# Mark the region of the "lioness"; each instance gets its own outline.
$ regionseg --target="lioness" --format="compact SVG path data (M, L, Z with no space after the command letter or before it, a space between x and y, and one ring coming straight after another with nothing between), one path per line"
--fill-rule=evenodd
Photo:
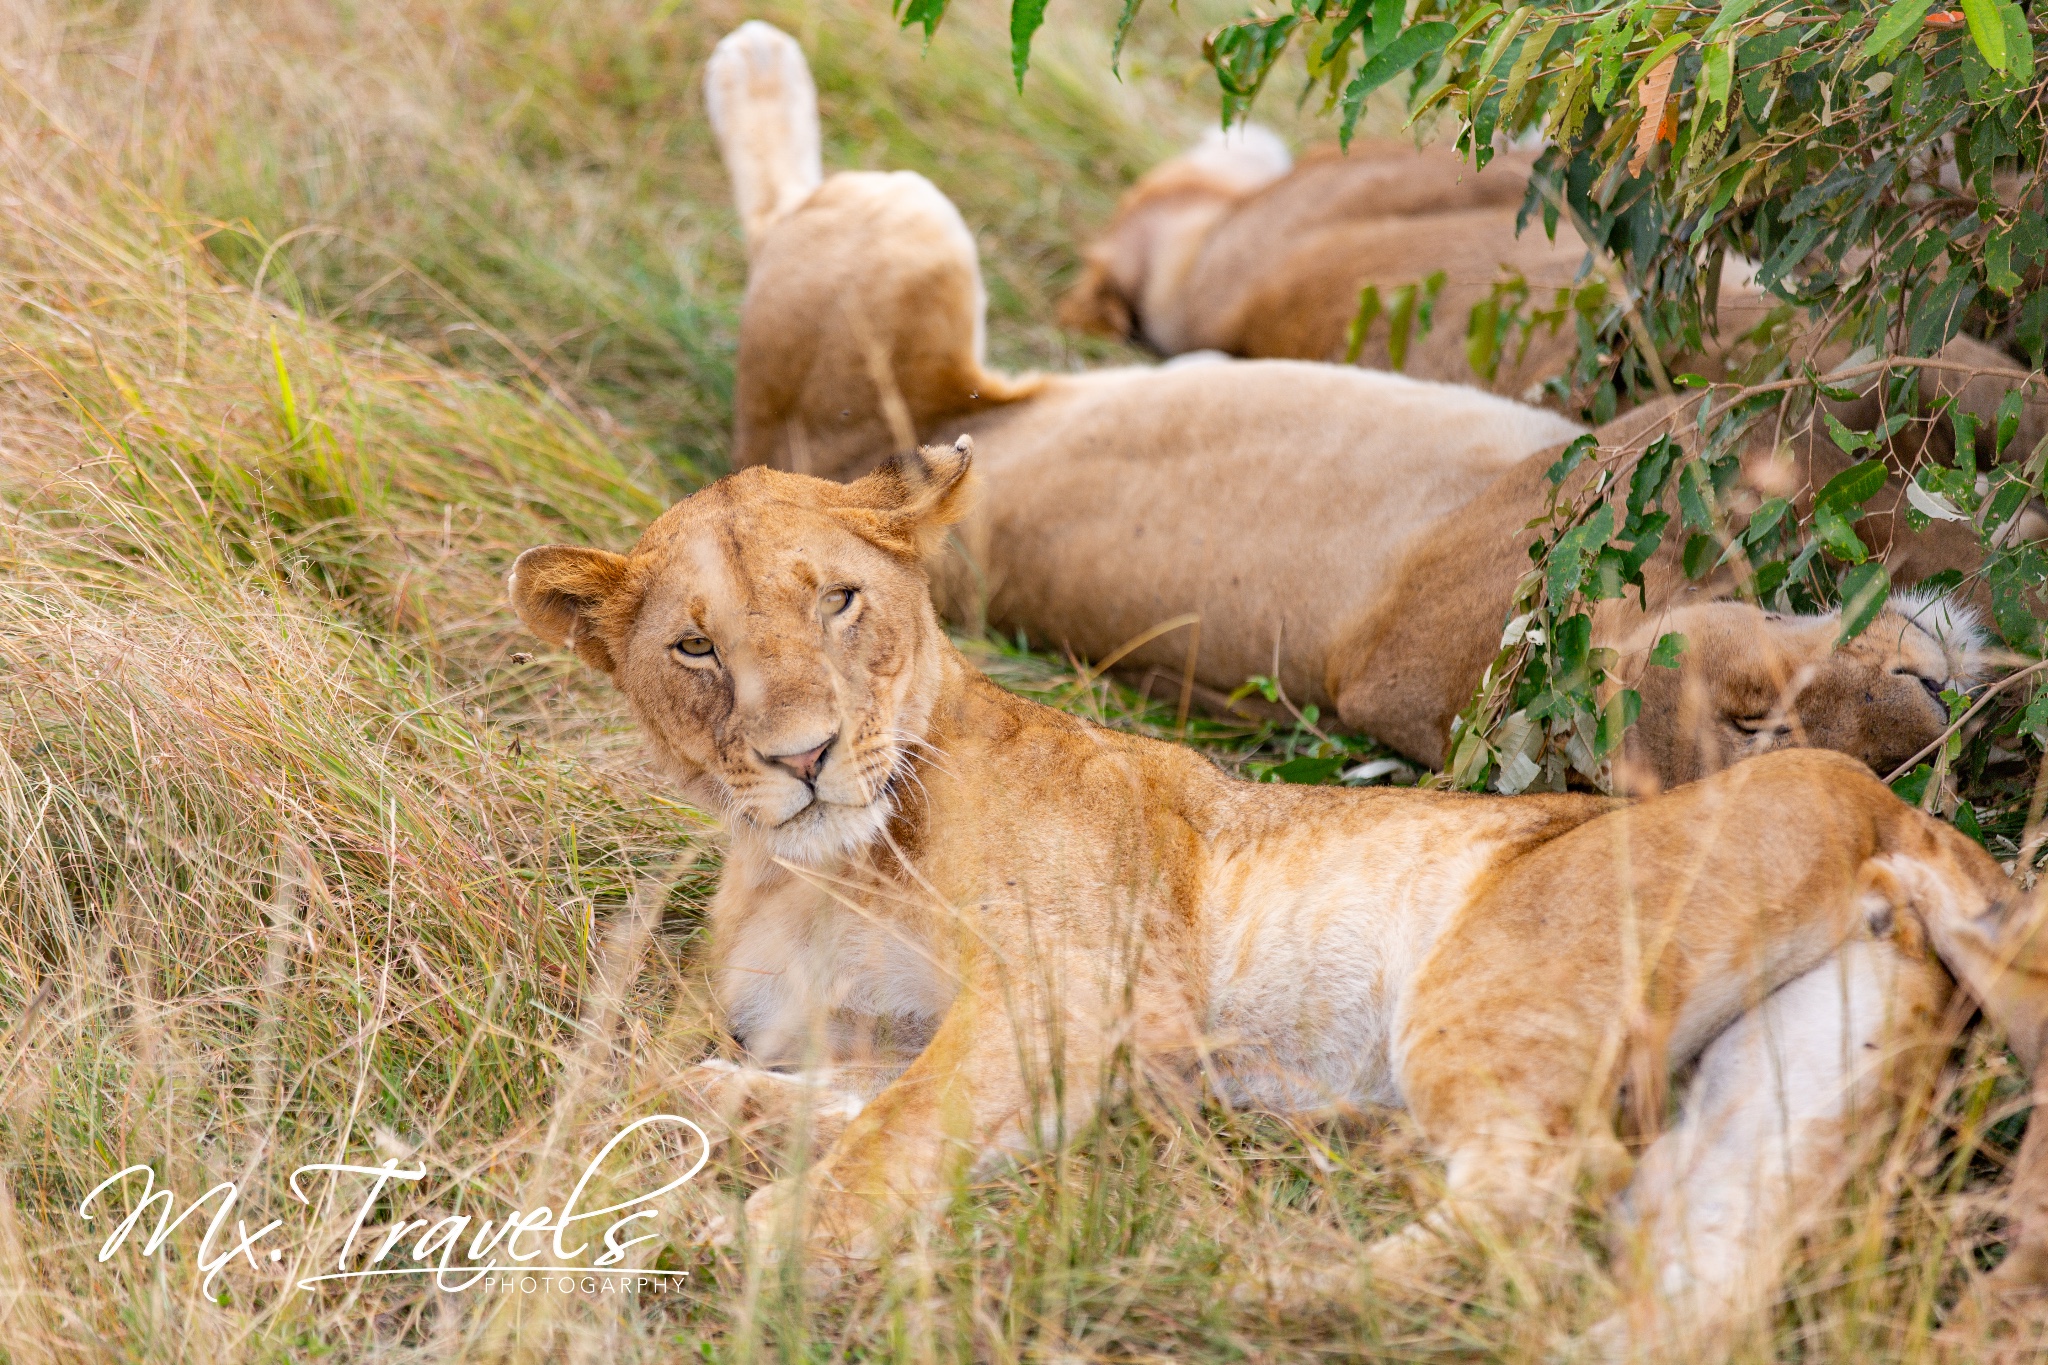
M1059 304L1064 326L1137 340L1166 356L1209 349L1237 356L1339 360L1346 355L1363 285L1375 284L1390 304L1392 290L1444 273L1433 303L1439 325L1413 329L1404 368L1419 377L1474 383L1467 355L1465 320L1498 283L1514 275L1529 284L1536 307L1580 281L1586 252L1567 226L1554 242L1540 231L1514 232L1534 154L1506 152L1479 174L1447 145L1422 149L1393 139L1362 139L1346 154L1322 148L1294 166L1266 131L1250 126L1229 136L1213 135L1195 150L1153 168L1124 195L1108 228L1084 250L1082 274ZM1510 349L1489 387L1517 397L1569 364L1576 335L1552 329ZM1364 337L1358 363L1392 369L1391 326L1384 321Z
M1492 376L1475 374L1468 345L1468 319L1500 283L1519 277L1539 311L1589 276L1593 263L1569 222L1560 222L1554 241L1538 224L1516 231L1535 154L1503 151L1480 172L1442 143L1419 149L1404 140L1362 139L1347 153L1317 148L1294 166L1276 137L1252 124L1227 137L1216 135L1145 174L1126 192L1104 233L1084 250L1082 274L1060 304L1063 325L1137 340L1167 356L1206 349L1249 358L1343 359L1364 286L1372 284L1390 306L1393 291L1443 272L1431 327L1415 324L1401 369L1420 378L1483 384L1497 392L1539 401L1544 381L1569 369L1578 339L1567 325L1538 324L1510 339ZM1744 335L1767 319L1775 302L1736 264L1724 271L1717 296L1717 332L1698 353L1675 357L1675 371L1731 378L1745 361ZM1951 397L1981 420L1980 456L1992 456L1988 422L2009 383L1993 375L1932 368L1920 372L1925 403ZM1985 371L2013 371L2010 357L1967 336L1945 346L1941 359ZM2026 406L2015 448L2024 456L2048 431L2048 394L2036 388ZM1391 326L1384 321L1369 332L1356 361L1377 368L1392 367ZM1869 380L1864 400L1834 408L1851 427L1865 430L1884 418ZM1815 336L1799 356L1825 372L1845 358L1849 349ZM1919 455L1916 431L1907 430L1908 455Z
M1771 755L1642 805L1577 795L1508 798L1255 784L1229 779L1193 750L1108 730L1005 692L966 664L938 625L921 562L966 510L971 447L966 440L899 457L849 485L754 467L686 498L655 521L628 555L560 545L527 550L514 565L509 595L530 629L611 677L690 800L721 813L731 843L710 917L717 990L736 1038L768 1064L902 1051L910 1059L801 1180L762 1188L747 1203L753 1237L771 1245L791 1216L812 1248L857 1261L878 1256L898 1219L937 1207L972 1169L1074 1133L1110 1092L1120 1050L1158 1085L1208 1080L1232 1101L1296 1112L1341 1104L1406 1106L1448 1165L1445 1202L1332 1282L1282 1286L1311 1293L1365 1274L1415 1280L1470 1231L1509 1234L1557 1215L1582 1171L1612 1190L1630 1164L1612 1121L1624 1090L1652 1126L1667 1077L1698 1059L1701 1081L1681 1123L1651 1144L1626 1203L1659 1292L1706 1328L1744 1311L1769 1284L1790 1233L1828 1203L1852 1135L1886 1104L1878 1078L1916 1057L1950 983L1924 945L2000 922L2009 885L1981 848L1899 801L1849 759L1811 751Z
M1527 568L1525 524L1544 507L1542 472L1580 428L1555 414L1474 390L1337 366L1277 361L1005 377L982 364L984 298L973 237L943 194L912 173L821 175L814 161L761 152L817 142L782 125L815 118L815 105L775 73L804 69L794 41L758 22L727 37L710 65L722 147L734 174L752 255L737 367L735 460L842 478L921 437L973 434L991 496L958 537L965 556L940 575L950 610L1139 671L1152 670L1220 699L1253 674L1277 677L1295 707L1317 706L1431 764L1498 642L1516 577ZM1959 616L1888 614L1851 653L1834 652L1831 625L1730 604L1701 619L1684 692L1647 685L1638 746L1645 779L1667 784L1751 749L1853 735L1852 753L1881 766L1920 750L1948 721L1936 694L1974 679L1973 635ZM1651 572L1660 588L1645 612L1614 603L1601 614L1596 644L1646 649L1662 633L1692 634L1696 599L1729 592L1725 577L1698 595L1673 568L1679 536ZM1688 423L1665 410L1602 431L1641 452L1645 422L1661 417L1683 437ZM1954 557L1933 556L1919 571L1975 562L1975 537L1941 524ZM1424 575L1415 568L1452 543L1474 560ZM1492 533L1464 535L1478 499Z

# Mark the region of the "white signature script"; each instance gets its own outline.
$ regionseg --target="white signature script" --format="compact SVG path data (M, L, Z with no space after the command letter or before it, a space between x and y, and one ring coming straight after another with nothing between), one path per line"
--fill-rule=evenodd
M351 1264L370 1212L391 1183L424 1180L426 1169L400 1169L396 1157L374 1166L318 1162L294 1169L288 1185L295 1199L310 1206L313 1197L300 1184L305 1175L363 1176L369 1183L332 1271L299 1278L296 1289L379 1276L432 1275L437 1288L459 1292L496 1273L572 1272L577 1275L640 1275L642 1270L621 1265L630 1246L660 1238L656 1231L620 1238L630 1226L659 1216L653 1202L691 1181L708 1162L712 1143L698 1124L678 1116L658 1114L641 1118L615 1134L585 1168L559 1213L544 1205L497 1220L483 1218L460 1261L457 1251L476 1219L457 1213L434 1220L397 1217L364 1263ZM218 1199L199 1246L202 1293L211 1297L216 1279L238 1256L260 1271L259 1251L272 1265L284 1260L284 1249L263 1244L285 1224L276 1218L250 1233L243 1218L234 1218L234 1233L225 1232L239 1198L236 1182L221 1182L178 1212L174 1190L156 1188L154 1170L142 1163L115 1172L86 1195L78 1211L87 1223L96 1221L95 1206L113 1202L109 1192L139 1177L143 1193L100 1246L96 1260L107 1263L155 1211L155 1227L144 1229L140 1255L154 1256L187 1219ZM591 1180L622 1141L650 1125L677 1125L692 1132L700 1151L687 1170L659 1188L601 1208L584 1210L578 1207ZM604 1250L589 1264L576 1263L593 1248L578 1227L611 1218L599 1236ZM585 1237L572 1247L564 1243L573 1234ZM416 1232L420 1234L407 1251L401 1245ZM532 1264L551 1253L553 1264Z

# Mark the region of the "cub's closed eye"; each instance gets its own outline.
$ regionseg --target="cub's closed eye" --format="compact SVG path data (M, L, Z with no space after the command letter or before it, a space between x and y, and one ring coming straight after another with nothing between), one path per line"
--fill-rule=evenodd
M853 602L857 590L849 587L836 587L827 591L822 598L822 604L828 615L837 615L843 613Z
M678 653L693 658L702 658L712 656L716 650L709 639L700 635L684 636L671 646Z
M1746 733L1753 734L1768 732L1781 733L1790 728L1784 722L1774 723L1769 713L1751 717L1733 716L1729 718L1736 728Z

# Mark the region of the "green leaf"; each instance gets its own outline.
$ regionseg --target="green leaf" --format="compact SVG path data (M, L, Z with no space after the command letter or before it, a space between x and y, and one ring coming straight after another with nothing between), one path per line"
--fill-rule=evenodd
M1971 36L1986 63L1994 70L2002 74L2009 70L2009 58L2004 18L1995 0L1960 0Z
M1701 36L1705 39L1711 39L1739 24L1754 7L1757 0L1724 0L1717 15Z
M1878 461L1865 461L1852 466L1828 481L1815 498L1816 505L1830 505L1844 512L1856 511L1883 489L1887 475L1885 465Z
M1559 459L1546 470L1546 478L1553 487L1560 487L1569 474L1590 454L1597 448L1597 437L1589 432L1574 439L1566 448Z
M1790 576L1790 566L1782 559L1774 559L1757 566L1751 583L1758 602L1768 602Z
M1931 356L1959 332L1978 291L1977 283L1967 271L1955 270L1941 279L1916 291L1908 331L1908 352L1917 356Z
M1278 685L1274 680L1264 675L1253 675L1229 694L1227 701L1232 704L1255 693L1270 703L1277 703L1279 698Z
M1012 0L1010 29L1012 42L1012 62L1019 93L1023 90L1024 79L1029 63L1030 48L1034 35L1043 22L1048 0Z
M1577 613L1558 623L1554 630L1552 639L1553 657L1559 676L1568 676L1584 668L1590 658L1591 618L1583 613Z
M1667 57L1679 51L1694 41L1694 34L1686 30L1669 35L1640 62L1636 79L1640 81L1648 76Z
M1401 0L1356 0L1332 34L1321 54L1321 61L1326 64L1334 60L1339 50L1367 21L1374 18L1375 9L1401 8Z
M1993 620L2007 643L2030 654L2037 653L2041 644L2042 623L2035 615L2029 600L2030 590L2038 587L2048 575L2048 562L2035 547L2020 547L2001 554L1993 560L1987 575L1991 591Z
M1558 15L1548 20L1537 32L1524 42L1520 53L1511 67L1500 105L1503 117L1512 118L1523 91L1560 27L1566 22L1566 16Z
M1389 357L1394 370L1398 372L1404 369L1418 302L1418 287L1412 283L1395 288L1393 306L1389 314Z
M1269 768L1263 776L1263 780L1309 785L1323 784L1335 776L1348 760L1342 755L1332 757L1319 757L1299 756Z
M1989 506L1983 518L1982 528L1985 535L1995 535L2013 515L2024 506L2031 492L2027 483L2020 479L2005 479L2000 481L1989 501Z
M1372 326L1383 311L1383 305L1376 286L1368 284L1361 289L1357 311L1348 327L1344 364L1356 364Z
M1341 102L1340 145L1347 147L1367 97L1381 86L1411 69L1421 61L1443 51L1456 31L1456 27L1448 22L1427 22L1411 26L1365 63L1346 87Z
M1711 125L1718 129L1726 120L1729 107L1728 99L1734 64L1734 42L1731 38L1706 48L1703 53L1700 76L1701 88L1701 110L1711 107L1716 110Z
M1860 63L1876 57L1901 39L1916 34L1926 14L1931 7L1932 0L1896 0L1884 12L1876 27L1861 49L1856 60Z
M1497 295L1481 301L1473 306L1468 316L1466 356L1468 367L1486 383L1491 383L1497 374L1502 345L1500 304Z
M2043 739L2044 732L2048 732L2048 686L2034 693L2017 723L2018 733L2034 735L2039 742Z
M1958 468L1974 473L1976 468L1976 436L1979 423L1976 414L1955 405L1950 411L1955 446L1956 464Z
M1490 88L1492 70L1504 50L1524 25L1532 12L1532 5L1525 4L1516 8L1505 21L1494 29L1480 57L1471 67L1472 75L1485 81Z
M1670 668L1677 667L1687 643L1683 633L1671 632L1660 636L1648 657L1650 666Z
M1817 502L1813 510L1812 527L1816 536L1829 553L1853 564L1862 564L1869 556L1869 551L1854 531L1850 522L1834 504Z
M1649 448L1638 462L1631 477L1627 506L1632 518L1643 515L1652 501L1662 497L1677 459L1684 454L1683 448L1668 436L1660 436Z
M1850 429L1830 412L1823 410L1821 415L1832 440L1845 453L1854 454L1873 444L1873 438L1869 433L1855 432Z
M1809 567L1820 553L1823 544L1817 539L1809 541L1787 567L1784 577L1785 581L1796 581L1808 571Z
M1406 7L1405 0L1377 0L1374 6L1372 26L1367 55L1381 51L1398 35L1405 17Z
M1678 484L1678 494L1683 523L1688 528L1704 531L1712 527L1712 507L1713 495L1709 476L1703 462L1695 459L1682 468Z
M2018 291L2025 284L2023 279L2012 267L2013 232L2007 230L1993 231L1987 238L1985 250L1985 276L1987 284L1996 291L2009 295Z
M2031 83L2034 69L2032 44L2026 12L2012 0L1999 0L1998 7L2005 34L2008 58L2007 75L2013 79L2014 84L2023 88Z
M1711 535L1701 532L1691 536L1685 544L1682 554L1682 566L1687 579L1697 581L1712 567L1712 557L1717 544Z
M1119 65L1121 53L1130 29L1142 5L1144 0L1125 0L1114 30L1111 60L1112 72L1120 77Z
M908 28L914 25L922 25L928 44L948 7L950 0L905 0L898 12L898 21L902 27Z
M1640 715L1642 698L1637 690L1625 688L1615 694L1602 709L1595 745L1596 756L1605 757L1619 747L1628 727L1634 724Z
M1450 779L1455 790L1470 790L1482 784L1491 765L1491 751L1477 730L1467 732L1460 741L1449 769Z
M1300 19L1290 14L1271 19L1253 18L1238 20L1220 27L1205 40L1204 52L1224 93L1225 122L1254 99L1277 63Z
M1841 626L1837 639L1838 646L1853 639L1869 626L1888 600L1890 585L1888 570L1879 562L1866 562L1849 569L1841 578Z
M1791 505L1785 498L1774 497L1764 500L1753 514L1741 538L1744 543L1754 546L1762 543L1784 517Z
M1546 574L1546 586L1553 605L1562 605L1576 592L1583 576L1586 558L1606 542L1614 530L1614 514L1611 504L1603 503L1588 519L1562 536L1550 556Z
M2002 456L2018 430L2023 408L2023 393L2017 389L2011 389L2004 395L1997 410L1995 432L1995 451L1997 456Z
M1964 801L1958 805L1953 822L1956 828L1967 836L1981 845L1986 841L1972 802Z

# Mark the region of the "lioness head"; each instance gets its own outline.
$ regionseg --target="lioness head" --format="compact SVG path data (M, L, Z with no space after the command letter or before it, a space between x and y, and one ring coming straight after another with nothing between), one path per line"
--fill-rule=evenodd
M1642 715L1630 738L1630 757L1673 783L1691 780L1754 753L1797 744L1838 750L1886 773L1936 740L1950 720L1941 692L1966 690L1980 680L1982 632L1969 610L1929 596L1901 594L1856 638L1837 647L1840 622L1835 614L1803 616L1761 612L1749 604L1726 601L1686 606L1657 618L1631 646L1647 650L1652 632L1678 632L1686 641L1678 668L1643 668L1632 683L1643 696Z
M1147 171L1121 198L1109 228L1083 252L1083 273L1059 303L1059 320L1064 327L1142 341L1168 354L1186 349L1156 287L1185 270L1208 230L1234 205L1287 173L1293 161L1279 137L1257 124L1241 124L1228 131L1211 130L1196 147Z
M517 560L509 583L513 605L530 630L611 676L671 769L695 799L722 811L734 833L762 836L777 856L814 864L855 849L880 833L895 808L895 787L928 723L941 678L944 644L919 562L964 510L972 446L962 441L905 455L848 485L756 467L738 472L683 500L652 523L629 555L564 545L530 549Z

